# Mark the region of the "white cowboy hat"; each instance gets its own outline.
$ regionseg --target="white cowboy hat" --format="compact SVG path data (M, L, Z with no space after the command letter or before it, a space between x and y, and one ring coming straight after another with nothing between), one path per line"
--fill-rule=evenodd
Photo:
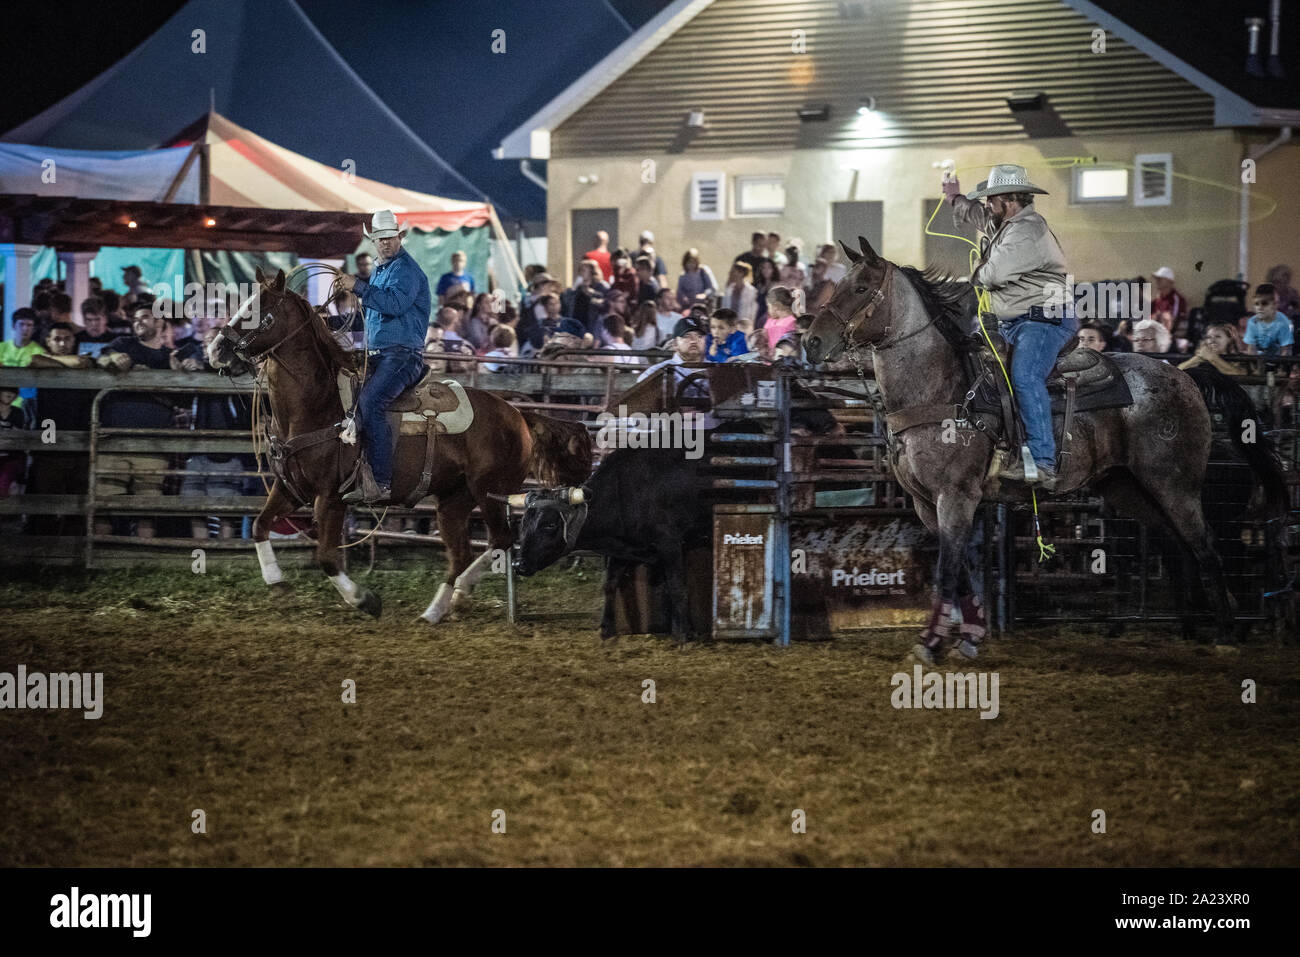
M1022 166L1011 164L1000 164L992 167L988 180L980 182L976 189L967 195L968 199L975 200L994 195L1017 192L1047 194L1047 191L1032 184L1028 181L1026 169Z
M1163 266L1154 271L1154 276L1158 278L1164 278L1172 281L1175 279L1175 275L1172 269L1167 266Z
M375 212L372 218L371 231L367 232L363 227L363 232L367 239L373 240L397 236L406 232L409 228L404 224L399 227L394 212L386 209Z

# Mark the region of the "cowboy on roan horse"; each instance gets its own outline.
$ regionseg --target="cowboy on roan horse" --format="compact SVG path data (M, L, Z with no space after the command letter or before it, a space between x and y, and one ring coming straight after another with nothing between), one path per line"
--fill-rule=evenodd
M340 286L356 295L363 305L369 367L359 400L359 427L366 459L378 490L373 498L366 497L363 483L344 496L344 501L383 505L391 499L393 462L392 437L386 414L390 406L404 390L418 382L425 371L422 355L431 309L431 292L426 274L401 244L405 228L400 229L391 210L380 210L373 215L371 231L365 234L377 247L380 261L369 280L341 273Z
M1078 330L1071 302L1062 311L1045 308L1054 299L1050 289L1065 287L1067 270L1060 244L1042 216L1032 207L1033 195L1047 192L1029 182L1023 166L1006 164L993 166L988 179L967 195L962 195L957 178L945 178L942 187L945 199L952 205L955 222L973 224L988 237L984 252L971 276L971 283L988 289L992 311L997 315L1002 336L1014 349L1010 374L1028 438L1028 446L1039 473L1034 483L1051 492L1056 484L1056 451L1049 394L1045 382L1060 350ZM1027 478L1017 458L1003 477L1023 481ZM988 196L987 206L978 201Z

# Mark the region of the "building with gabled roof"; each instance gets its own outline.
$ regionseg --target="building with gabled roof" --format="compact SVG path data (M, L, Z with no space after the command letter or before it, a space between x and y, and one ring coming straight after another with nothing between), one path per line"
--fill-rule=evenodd
M972 189L994 162L1020 163L1050 195L1037 198L1080 279L1134 276L1170 264L1194 296L1216 279L1242 272L1251 280L1295 250L1284 224L1295 221L1296 148L1288 142L1290 124L1300 119L1293 87L1284 80L1246 77L1234 84L1225 61L1198 67L1188 47L1175 54L1122 19L1128 4L1074 0L677 0L502 141L499 156L548 160L548 233L552 268L569 276L596 227L611 231L615 245L633 246L640 230L653 230L657 252L673 263L694 246L720 275L757 229L802 239L809 260L820 242L865 235L890 259L906 263L933 262L963 274L968 246L926 234L944 168L956 168L965 189ZM1216 14L1168 4L1171 16L1203 16L1196 28L1245 54L1244 4ZM1256 183L1243 185L1243 160L1254 158ZM931 230L953 232L951 218L940 211Z

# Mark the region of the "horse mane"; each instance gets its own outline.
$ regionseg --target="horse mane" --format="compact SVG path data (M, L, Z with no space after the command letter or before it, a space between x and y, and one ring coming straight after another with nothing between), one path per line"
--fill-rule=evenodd
M308 324L311 333L322 348L327 361L332 367L329 371L333 377L341 370L353 373L358 372L358 360L356 354L344 348L332 334L323 320L305 297L286 288L279 294L292 297L299 302L300 307L306 310L310 317Z
M967 300L973 294L973 287L968 283L956 279L949 273L932 266L923 270L912 266L898 266L900 270L921 299L926 311L941 327L946 325L945 334L950 340L954 331L957 337L965 337L969 331L970 306Z

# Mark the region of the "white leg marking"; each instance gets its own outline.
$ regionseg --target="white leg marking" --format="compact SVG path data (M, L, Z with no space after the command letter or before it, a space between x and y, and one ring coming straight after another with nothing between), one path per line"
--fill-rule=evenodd
M255 548L261 569L264 582L269 585L281 582L283 578L282 572L274 556L270 541L255 542Z
M338 575L330 576L330 580L347 603L354 607L360 604L361 598L360 588L344 573L339 573Z
M473 590L485 574L492 560L493 551L490 547L470 564L455 581L453 604L468 599Z
M438 624L449 610L451 605L451 586L444 581L439 587L433 600L425 611L420 617L432 624Z

